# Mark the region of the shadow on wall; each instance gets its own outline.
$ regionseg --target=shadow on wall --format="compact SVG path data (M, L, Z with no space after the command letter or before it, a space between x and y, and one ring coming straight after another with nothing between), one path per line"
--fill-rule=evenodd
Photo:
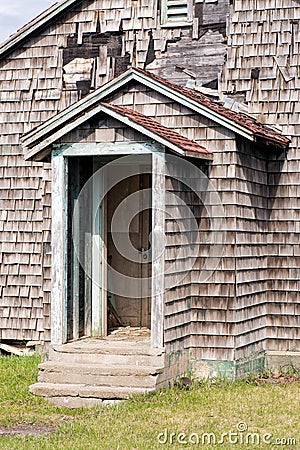
M257 223L259 229L264 230L268 228L268 223L270 219L276 198L282 172L283 165L286 157L285 151L281 151L254 143L250 143L242 139L237 138L237 201L240 217L250 219L256 219Z

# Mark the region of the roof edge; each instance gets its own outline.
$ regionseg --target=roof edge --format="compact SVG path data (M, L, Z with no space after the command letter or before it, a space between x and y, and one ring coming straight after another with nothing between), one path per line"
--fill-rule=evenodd
M46 10L34 18L29 22L22 27L4 41L0 46L0 59L2 58L12 51L28 38L31 34L47 25L52 19L64 12L73 5L79 1L77 0L61 0L60 2L56 3Z
M128 126L138 131L157 142L172 150L180 156L193 156L205 160L213 160L213 154L205 149L203 148L207 152L196 152L186 151L163 136L139 124L118 112L110 108L109 105L100 103L95 107L96 113L103 113L118 120ZM35 146L31 147L26 147L26 142L24 139L22 146L25 160L33 160L40 161L50 154L51 149L47 150L52 144L77 126L89 119L92 114L92 110L89 114L85 114L81 116L74 123L73 121L71 130L68 124L58 130L58 131Z
M117 76L86 96L77 102L71 105L46 121L26 133L24 133L20 139L21 143L25 143L30 144L40 138L60 125L60 121L67 120L65 121L71 120L77 115L94 106L94 105L105 97L113 93L119 86L121 87L133 79L133 68L129 68Z

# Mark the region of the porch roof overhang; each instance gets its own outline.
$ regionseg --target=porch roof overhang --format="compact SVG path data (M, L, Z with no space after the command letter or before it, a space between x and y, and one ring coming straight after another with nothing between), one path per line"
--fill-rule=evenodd
M213 101L208 97L192 89L186 88L145 71L137 68L130 68L104 85L92 92L82 99L27 133L21 138L25 159L34 159L41 160L45 155L43 151L48 146L64 134L70 131L99 112L105 106L98 104L110 95L121 89L127 84L134 81L152 89L207 118L241 136L253 142L257 142L280 149L288 149L290 140L275 130L264 125L244 114L235 112L226 108L220 103ZM114 113L110 108L110 114ZM66 131L61 134L62 129ZM128 118L123 116L123 120Z
M103 113L118 120L128 126L143 134L149 138L165 146L180 156L193 157L208 160L213 160L213 154L197 143L162 125L153 119L146 116L140 113L127 108L105 103L100 103L87 113L81 115L71 123L66 124L49 136L49 135L37 143L31 148L26 146L26 137L22 138L23 147L26 160L33 158L36 160L40 160L46 157L51 151L51 145L76 127L87 121L96 114Z

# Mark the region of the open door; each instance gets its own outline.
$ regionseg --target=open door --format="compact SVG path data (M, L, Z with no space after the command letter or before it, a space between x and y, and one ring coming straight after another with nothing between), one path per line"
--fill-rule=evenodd
M132 164L122 167L122 159L118 165L118 157L106 156L69 158L68 193L69 224L68 255L68 340L91 336L100 337L106 336L110 329L122 326L141 327L151 328L151 245L149 240L152 219L151 202L151 174L145 170L139 172L138 165L133 169ZM123 242L130 241L133 257L124 250ZM128 222L128 210L130 202L134 204L135 212ZM122 172L121 180L115 182L111 182L118 170ZM151 170L151 158L147 157L147 163ZM119 225L114 230L114 221ZM103 171L104 166L110 167ZM136 287L132 289L134 281Z
M143 192L151 190L151 174L137 174L121 181L110 190L107 195L107 214L106 218L107 228L107 255L108 269L107 273L108 303L108 330L120 326L145 327L151 328L151 299L149 295L149 281L151 277L151 263L149 256L150 245L149 238L151 227L151 210ZM127 208L126 199L133 199L138 204L137 213L128 225L126 218ZM136 252L132 258L122 252L122 248L118 248L118 241L127 239L128 235L131 243ZM130 297L131 291L130 287L131 279L141 278L139 297ZM118 214L116 220L124 222L124 237L120 231L118 236L114 236L113 223L114 214ZM123 275L122 289L115 289L114 279L111 275L112 270ZM128 292L129 295L120 295L119 291Z

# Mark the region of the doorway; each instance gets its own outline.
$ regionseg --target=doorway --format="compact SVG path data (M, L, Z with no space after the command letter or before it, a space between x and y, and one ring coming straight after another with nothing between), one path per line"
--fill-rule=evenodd
M151 244L149 240L152 225L151 196L152 187L151 164L151 157L137 159L137 164L143 165L143 169L123 166L118 157L105 156L68 157L68 234L67 257L67 341L93 336L104 337L119 327L151 328ZM115 174L120 168L123 175L117 183ZM128 242L130 247L129 255L124 250L124 242ZM95 176L100 170L100 176ZM129 209L132 214L128 216Z
M107 273L107 303L108 311L107 322L108 332L117 327L146 327L150 329L151 323L151 297L149 293L149 283L151 279L151 266L149 237L151 229L151 210L143 192L151 190L151 175L143 173L134 175L119 182L106 194L106 239L108 268ZM132 217L129 224L125 217L128 210L128 202L130 198L137 203L137 214ZM141 282L138 287L138 297L130 296L132 279L140 278ZM129 243L133 246L135 253L133 259L125 252L123 244L129 236ZM122 284L121 289L115 289L112 271L124 275L121 279ZM114 214L118 214L117 218L118 222L124 223L124 230L114 232ZM123 240L121 249L118 248L118 240ZM119 235L117 240L115 234Z

